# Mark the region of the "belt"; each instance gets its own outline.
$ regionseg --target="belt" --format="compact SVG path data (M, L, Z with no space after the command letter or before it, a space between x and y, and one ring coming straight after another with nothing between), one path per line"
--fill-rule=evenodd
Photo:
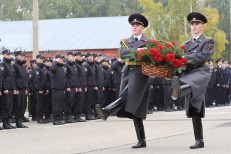
M129 61L124 64L129 65L135 66L137 65L140 66L141 64L141 62Z
M200 67L204 65L208 65L210 63L206 62L204 64L200 65L188 65L188 68L193 69L199 68Z

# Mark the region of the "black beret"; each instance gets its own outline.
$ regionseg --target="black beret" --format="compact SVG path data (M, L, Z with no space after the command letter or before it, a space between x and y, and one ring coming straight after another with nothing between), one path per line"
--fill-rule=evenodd
M188 22L192 23L193 22L198 22L203 23L201 24L207 23L207 19L203 14L196 12L192 12L188 14L187 18Z
M2 54L7 54L8 55L12 54L9 49L6 49L2 51Z
M75 56L76 55L75 52L71 51L66 54L68 55L74 55Z
M46 62L51 62L51 59L50 58L47 58L43 59L44 64Z
M64 58L66 57L61 54L58 54L54 57L57 58Z
M219 57L216 61L217 64L219 62L223 60L220 58Z
M20 56L25 56L25 53L21 51L17 51L13 54L15 54L15 56L22 55Z
M36 58L37 59L39 58L42 59L46 58L41 55L37 55Z
M94 59L95 58L100 56L97 54L93 54Z
M128 20L131 25L135 23L137 23L143 25L145 27L147 27L149 23L146 17L140 14L133 14L129 16Z
M84 54L80 52L76 52L76 54L75 52L76 56L84 56Z
M111 60L111 64L112 63L118 60L117 58L112 58Z
M86 58L90 56L94 56L90 53L87 53L85 56Z
M100 62L100 63L107 62L109 61L105 59L102 59Z
M37 63L35 59L33 59L31 60L30 61L31 64Z

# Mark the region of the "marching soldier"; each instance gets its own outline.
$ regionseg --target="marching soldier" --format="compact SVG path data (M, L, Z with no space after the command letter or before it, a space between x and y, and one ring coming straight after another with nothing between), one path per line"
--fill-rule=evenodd
M186 112L188 118L192 118L195 139L196 141L194 145L190 146L190 149L204 148L203 131L201 118L203 118L205 114L205 94L208 84L209 80L211 77L211 72L208 65L205 64L211 57L214 51L214 40L210 38L206 38L203 34L204 24L208 22L205 16L197 12L192 12L186 17L191 25L192 38L184 44L185 48L186 56L184 57L188 59L188 72L184 73L181 77L174 76L172 83L172 89L173 87L172 95L172 99L175 100L181 96L185 96Z
M76 97L77 88L79 83L78 82L78 71L76 65L74 61L75 61L75 53L73 52L68 52L67 55L68 55L66 65L67 71L66 75L67 79L67 86L65 94L64 112L65 114L65 123L72 123L76 122L71 118L72 109L74 105Z
M95 120L94 109L93 110L94 100L94 92L98 90L98 87L96 85L96 77L94 64L93 55L91 53L87 53L85 56L87 60L87 61L84 65L86 75L87 89L85 97L85 108L86 120Z
M14 129L15 127L11 125L9 120L10 116L10 112L13 110L8 108L10 107L8 106L12 106L13 102L13 95L17 94L15 83L14 74L14 70L11 64L11 60L12 54L8 49L2 51L3 56L3 60L1 64L0 62L0 66L2 70L2 88L1 105L1 109L3 124L3 128L6 129Z
M47 90L47 73L45 69L44 70L44 65L43 63L44 57L40 55L38 55L36 56L37 66L39 66L35 68L35 75L34 82L35 88L37 95L37 107L36 105L37 121L40 125L41 124L49 123L49 121L45 119L44 118L43 116L45 113L44 109L45 105L46 102L44 100L45 96L46 96L48 91Z
M58 54L55 56L55 60L52 64L50 68L50 70L52 73L52 79L51 77L52 85L52 112L54 116L54 120L53 125L61 125L66 123L61 119L63 114L63 109L65 96L65 92L67 87L67 82L66 75L67 69L64 64L63 62L64 56L60 54Z
M82 64L83 64L83 56L85 55L80 52L77 52L76 55L76 61L75 61L78 72L78 80L79 84L78 85L76 97L74 106L73 110L74 114L74 118L75 122L84 122L87 120L82 119L80 114L84 112L85 100L85 94L87 90L86 83L86 77L85 70Z
M148 106L148 87L149 77L142 74L141 71L141 64L133 61L129 61L125 66L122 71L123 72L122 77L119 97L114 102L103 108L98 104L96 105L96 109L98 113L103 120L107 119L109 115L116 113L118 117L125 117L133 119L134 124L138 141L138 143L131 148L141 148L146 147L145 134L143 123L143 119L145 119ZM143 35L144 28L148 26L148 20L143 15L139 14L132 14L128 19L129 23L132 25L132 29L133 35L129 38L121 41L122 46L118 49L121 59L130 58L131 56L129 49L135 49L139 50L141 48L147 47L145 43L143 43L149 39Z
M15 78L16 86L18 93L17 95L14 95L13 110L14 116L15 114L16 124L17 128L28 128L28 127L22 124L24 116L26 109L27 103L28 85L28 78L26 69L24 65L26 61L25 60L24 58L25 54L21 51L16 51L15 54L16 59L14 64L13 65Z
M34 84L35 72L35 68L37 67L37 63L35 59L30 60L30 62L31 65L28 71L28 96L29 94L28 99L28 103L29 115L30 113L32 117L32 121L37 121L36 109L37 103L37 95Z

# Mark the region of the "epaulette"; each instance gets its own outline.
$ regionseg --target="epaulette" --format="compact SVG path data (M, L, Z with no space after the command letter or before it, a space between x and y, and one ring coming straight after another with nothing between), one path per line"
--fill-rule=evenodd
M125 39L122 39L121 42L120 42L122 47L129 48L126 43L128 39L129 38Z

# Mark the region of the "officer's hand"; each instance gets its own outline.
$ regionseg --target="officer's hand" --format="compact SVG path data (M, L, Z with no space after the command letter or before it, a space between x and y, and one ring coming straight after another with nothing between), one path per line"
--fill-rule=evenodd
M221 84L217 84L218 88L220 85Z
M28 94L28 90L25 90L25 94L27 95Z
M2 93L0 90L0 95L1 97Z
M43 91L38 91L39 94L43 94Z
M116 88L113 88L113 91L116 91Z
M19 91L15 90L13 90L13 95L19 95Z
M157 86L155 87L159 89L160 87L161 86Z
M229 85L226 85L227 88L229 88Z
M8 94L10 92L8 90L4 90L3 92L4 94Z
M153 89L153 86L151 84L150 88Z
M122 60L124 59L119 58L118 57L118 61L121 63L125 62Z
M98 87L94 87L94 90L98 90Z
M70 88L66 88L66 91L71 92L71 89Z
M82 89L81 88L77 88L77 92L82 92Z
M85 88L85 92L87 92L87 88Z
M105 90L104 86L102 90L105 91Z

